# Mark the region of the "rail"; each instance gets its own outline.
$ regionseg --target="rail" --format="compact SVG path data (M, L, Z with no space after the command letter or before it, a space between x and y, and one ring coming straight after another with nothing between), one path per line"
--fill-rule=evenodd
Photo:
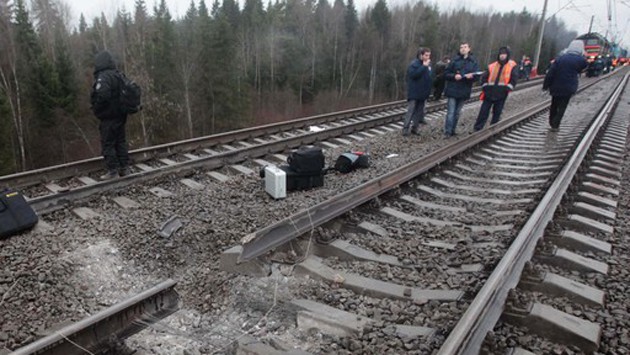
M174 289L176 282L172 280L167 280L141 293L85 319L70 325L52 334L14 351L10 355L33 355L37 354L54 355L82 355L88 353L97 353L108 349L112 340L122 340L146 328L148 324L154 323L158 320L164 318L178 310L180 297Z

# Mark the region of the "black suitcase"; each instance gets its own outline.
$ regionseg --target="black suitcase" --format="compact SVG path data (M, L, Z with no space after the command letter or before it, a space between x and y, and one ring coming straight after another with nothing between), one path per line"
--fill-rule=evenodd
M5 238L31 228L38 222L38 217L34 210L30 206L19 192L8 190L0 193L0 238Z
M277 168L284 170L286 177L286 191L303 190L323 186L324 182L324 171L322 170L316 173L312 173L306 174L297 172L287 165L282 165Z
M325 157L321 148L313 146L304 146L292 152L287 159L289 165L296 173L312 175L320 174L325 166Z

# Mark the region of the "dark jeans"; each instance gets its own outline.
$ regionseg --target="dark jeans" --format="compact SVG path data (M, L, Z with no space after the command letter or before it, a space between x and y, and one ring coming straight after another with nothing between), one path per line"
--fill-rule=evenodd
M444 132L446 136L452 136L456 134L456 128L462 108L467 100L466 98L457 98L447 97L447 114L445 122Z
M549 123L552 128L558 128L565 113L567 107L569 103L571 96L552 96L552 100L550 110Z
M408 133L411 125L412 132L417 132L419 124L424 120L424 112L425 100L408 100L408 107L407 112L405 116L403 129L403 133Z
M128 167L129 163L128 148L126 139L125 126L127 119L126 117L109 120L101 120L99 127L101 142L102 154L104 158L106 167L110 171L116 171Z
M499 122L501 114L505 104L506 98L503 99L495 101L491 101L487 99L483 101L476 122L474 126L474 130L477 131L483 129L489 116L490 110L492 107L493 116L490 124L495 124Z

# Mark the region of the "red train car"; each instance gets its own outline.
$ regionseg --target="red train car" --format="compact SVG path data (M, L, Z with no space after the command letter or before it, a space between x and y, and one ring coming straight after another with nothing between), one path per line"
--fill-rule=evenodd
M584 46L588 61L590 62L595 60L599 56L603 57L611 53L611 44L605 37L600 34L595 32L584 34L575 38L584 42Z

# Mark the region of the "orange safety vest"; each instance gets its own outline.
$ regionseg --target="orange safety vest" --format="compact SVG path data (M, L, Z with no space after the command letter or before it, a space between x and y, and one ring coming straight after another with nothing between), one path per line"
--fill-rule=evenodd
M510 91L513 90L513 86L510 82L513 68L517 66L516 62L510 59L503 67L500 80L498 81L497 85L502 86L507 86ZM490 86L494 86L497 78L499 75L499 71L502 65L497 61L489 64L488 69L489 73L487 83L486 81L481 87ZM483 101L485 97L485 93L482 91L480 98Z

